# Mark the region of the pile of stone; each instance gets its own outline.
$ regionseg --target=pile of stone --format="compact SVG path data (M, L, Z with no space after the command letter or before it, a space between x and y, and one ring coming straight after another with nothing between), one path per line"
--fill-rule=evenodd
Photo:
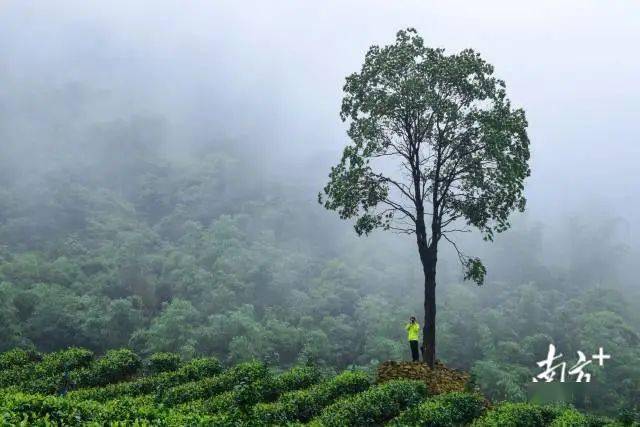
M428 367L425 363L417 362L403 362L387 361L379 365L377 372L377 384L394 379L407 379L422 380L426 382L429 395L445 393L453 391L464 391L469 389L469 383L470 375L465 372L449 368L437 361L433 370Z

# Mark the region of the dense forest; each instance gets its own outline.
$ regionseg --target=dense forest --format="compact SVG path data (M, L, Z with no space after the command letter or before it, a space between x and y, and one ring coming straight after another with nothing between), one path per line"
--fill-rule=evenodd
M130 347L144 357L156 352L176 352L186 359L210 355L230 364L256 359L280 367L309 362L337 370L355 366L371 369L383 360L408 358L403 326L409 314L419 312L418 264L411 249L391 236L375 235L366 240L353 237L348 225L340 224L321 210L312 198L301 197L308 189L276 181L247 165L231 146L179 161L164 157L138 128L148 122L117 122L101 132L124 142L120 151L104 149L96 159L40 174L21 182L5 179L0 200L0 352L18 346L46 352L79 345L101 354L112 348ZM482 288L463 281L453 258L441 268L440 357L447 364L473 372L477 384L492 399L522 401L531 393L527 385L538 372L536 362L543 359L552 341L572 364L579 349L591 355L601 346L614 357L603 367L593 366L589 394L575 394L576 406L607 414L637 404L640 377L639 296L622 288L612 261L595 256L586 242L594 238L592 229L576 225L568 243L576 249L567 266L550 267L543 262L542 227L529 224L523 217L515 230L497 241L495 249L487 253L491 274ZM604 240L611 255L619 249L614 239Z

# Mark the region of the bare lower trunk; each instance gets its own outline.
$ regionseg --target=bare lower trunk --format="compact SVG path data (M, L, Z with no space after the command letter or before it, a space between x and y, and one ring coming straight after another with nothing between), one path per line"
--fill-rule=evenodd
M435 364L436 346L435 334L436 328L436 275L437 249L433 248L421 248L420 252L420 256L423 267L424 277L424 312L423 335L423 343L424 349L423 358L430 368L433 368Z

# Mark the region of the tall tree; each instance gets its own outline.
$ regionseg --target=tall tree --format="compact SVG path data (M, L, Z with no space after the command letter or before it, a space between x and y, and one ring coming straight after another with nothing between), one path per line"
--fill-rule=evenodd
M509 228L508 215L515 210L524 211L523 182L529 174L529 141L526 131L527 123L523 109L513 109L506 95L504 82L493 76L493 67L472 50L446 56L444 50L427 47L414 29L398 31L395 43L384 47L372 46L366 55L361 71L346 77L341 113L342 120L349 122L348 134L351 141L344 150L340 162L331 169L328 182L318 199L326 208L337 211L342 219L355 218L355 230L360 236L379 228L415 235L424 274L424 311L423 342L425 346L425 361L433 368L436 354L436 268L439 242L444 239L453 245L465 270L465 278L482 285L487 270L478 258L465 255L456 244L453 233L477 228L486 240L492 240L495 233Z

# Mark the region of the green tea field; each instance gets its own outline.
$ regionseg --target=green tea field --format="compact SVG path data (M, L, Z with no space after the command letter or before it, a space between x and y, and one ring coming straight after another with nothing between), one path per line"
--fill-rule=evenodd
M308 424L314 426L442 426L465 425L490 426L572 426L625 425L611 420L583 415L571 408L547 407L521 403L504 403L487 407L487 401L479 394L459 392L430 396L421 381L398 380L375 384L367 373L348 370L334 376L324 375L316 368L309 366L295 367L277 374L260 362L248 362L225 368L214 358L202 358L181 362L178 356L166 353L155 354L145 361L127 349L112 350L102 357L96 357L88 350L73 348L67 350L46 354L16 349L0 354L0 424L4 426L17 425L31 426L64 425L164 425L259 426Z

